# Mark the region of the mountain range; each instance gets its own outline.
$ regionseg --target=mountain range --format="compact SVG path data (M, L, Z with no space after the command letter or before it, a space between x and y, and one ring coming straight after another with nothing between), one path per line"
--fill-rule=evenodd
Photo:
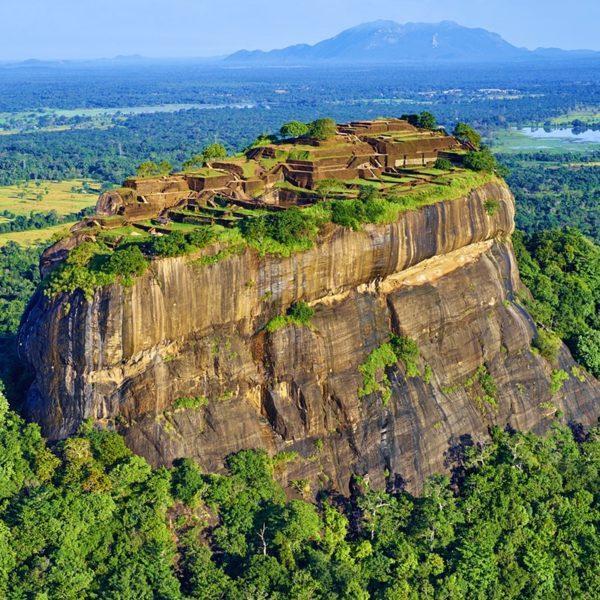
M336 36L313 45L301 44L271 51L241 50L227 57L226 61L236 63L281 65L286 64L339 63L389 63L425 61L488 62L506 62L531 59L554 59L584 57L599 57L600 53L586 50L568 51L552 48L541 48L533 51L512 45L497 34L481 28L468 28L451 21L436 23L410 23L402 24L387 20L379 20L347 29Z

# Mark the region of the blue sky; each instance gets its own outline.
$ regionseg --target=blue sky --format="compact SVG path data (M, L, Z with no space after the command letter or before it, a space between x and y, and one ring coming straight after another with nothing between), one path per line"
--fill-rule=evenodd
M467 26L479 26L499 33L513 44L526 47L555 46L568 49L585 48L600 50L600 0L421 0L63 0L0 0L0 60L34 58L83 58L110 57L121 54L139 54L155 57L188 57L221 55L240 49L270 49L300 42L314 43L356 24L377 19L392 19L400 22L413 21L435 22L449 18Z

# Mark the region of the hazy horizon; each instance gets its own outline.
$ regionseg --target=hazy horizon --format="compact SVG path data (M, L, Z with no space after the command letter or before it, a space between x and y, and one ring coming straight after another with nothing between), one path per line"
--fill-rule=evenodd
M90 6L74 0L59 0L49 3L39 0L5 0L0 7L0 19L3 25L0 41L0 61L16 61L30 59L50 59L81 60L136 55L154 58L194 58L222 56L244 48L268 50L300 43L313 44L361 23L382 19L400 22L435 22L451 20L468 27L481 27L497 33L514 45L531 49L542 47L600 50L597 28L600 17L600 3L590 0L582 0L565 12L564 3L554 0L524 2L515 0L449 0L442 6L435 0L361 0L331 0L326 4L316 0L306 0L302 3L280 0L275 11L268 0L249 2L232 0L225 5L215 5L211 2L187 0L100 0Z

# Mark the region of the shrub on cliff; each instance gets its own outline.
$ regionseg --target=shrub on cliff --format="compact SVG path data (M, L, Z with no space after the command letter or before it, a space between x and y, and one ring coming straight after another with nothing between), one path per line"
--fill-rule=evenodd
M534 346L545 359L552 363L556 362L561 345L561 339L550 331L541 328L537 330L537 334L533 341Z
M351 228L354 230L360 229L361 224L364 223L364 213L362 203L350 200L340 200L331 202L332 222L341 226Z
M53 271L45 282L45 293L49 298L64 292L73 292L78 289L82 291L88 300L92 298L95 290L99 287L106 285L114 280L114 276L101 270L100 267L109 254L108 248L103 243L90 241L83 243L71 251L66 259L58 268Z
M125 285L130 285L135 277L141 275L147 270L149 263L137 245L128 245L112 251L102 242L85 242L72 250L64 262L54 270L45 282L45 295L52 297L59 293L70 292L81 290L89 301L92 298L95 290L119 280Z
M275 317L268 322L265 328L268 332L272 333L289 325L304 326L309 326L314 315L314 310L307 303L300 301L292 304L285 315L280 315Z
M166 235L156 236L151 240L149 247L150 251L154 256L165 257L174 257L182 255L188 252L190 248L190 246L184 234L178 231L174 231Z
M240 222L240 228L242 235L261 251L269 251L272 247L268 240L275 241L278 247L273 247L273 250L291 250L297 247L305 248L311 244L311 240L315 227L314 218L307 212L295 206L284 211L257 216L247 217Z
M381 394L384 405L391 399L391 385L385 370L401 361L404 365L407 378L419 377L421 373L418 366L420 354L417 342L407 336L399 336L394 334L390 337L389 341L374 349L369 355L364 363L358 367L363 377L363 384L357 393L360 398L377 392ZM429 373L427 377L429 379L431 375Z
M407 377L418 377L420 374L418 363L420 356L419 348L415 340L405 336L392 335L390 342L397 360L403 363L405 367Z
M359 370L363 378L363 385L358 391L359 399L374 393L380 393L384 404L387 404L391 397L391 392L390 383L385 370L390 367L396 364L397 360L393 347L390 343L384 343L371 352L364 363L359 366Z
M314 310L305 302L300 301L292 304L288 312L289 317L291 318L293 322L304 325L308 325L314 315Z
M304 236L308 232L309 224L309 218L299 209L295 207L266 217L269 236L282 244L287 245L291 244L300 237Z
M212 228L207 226L203 226L195 229L187 234L186 235L186 239L189 244L195 247L199 248L203 248L211 242L216 238L216 234Z
M332 201L330 205L332 222L342 226L358 230L362 224L369 223L376 223L384 215L386 208L386 203L380 198L376 187L369 185L365 185L360 188L357 200L338 200Z
M139 246L135 245L131 245L118 249L112 253L102 267L102 271L109 274L125 278L126 282L130 283L133 277L142 275L147 269L149 265L149 261L143 254Z
M497 162L494 156L488 148L477 151L473 151L466 154L463 161L463 165L467 168L476 171L493 172L497 170L498 166Z

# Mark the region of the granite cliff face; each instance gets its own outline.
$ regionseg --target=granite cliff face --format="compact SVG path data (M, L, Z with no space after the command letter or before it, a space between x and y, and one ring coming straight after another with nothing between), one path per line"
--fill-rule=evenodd
M467 436L484 439L491 424L540 431L547 427L556 409L568 420L590 423L597 419L600 383L579 370L553 395L550 385L551 371L560 368L571 374L574 363L566 348L561 348L558 365L551 365L530 349L536 328L526 311L514 300L521 286L509 238L513 229L514 203L507 186L497 182L472 191L467 197L403 213L397 222L356 231L330 226L312 250L286 258L262 257L250 250L201 266L194 256L159 260L130 289L115 284L98 291L90 302L79 292L49 300L39 292L30 304L20 335L21 350L36 374L25 406L29 416L41 423L45 434L54 439L70 435L86 417L120 429L131 448L156 464L167 464L181 456L195 457L206 470L219 470L228 454L243 448L265 448L270 452L297 451L300 457L287 465L287 479L306 479L347 492L351 473L368 474L374 485L383 486L387 475L418 491L426 477L451 465L452 447ZM357 391L364 383L358 366L393 333L412 337L419 345L421 366L431 376L407 378L402 362L386 370L393 395L387 405L377 393L359 399ZM268 334L264 324L298 300L309 302L316 312L310 327L289 326ZM496 405L482 401L482 372L491 377L497 389ZM178 407L183 396L207 399L190 408ZM492 199L499 207L491 216L486 209Z

